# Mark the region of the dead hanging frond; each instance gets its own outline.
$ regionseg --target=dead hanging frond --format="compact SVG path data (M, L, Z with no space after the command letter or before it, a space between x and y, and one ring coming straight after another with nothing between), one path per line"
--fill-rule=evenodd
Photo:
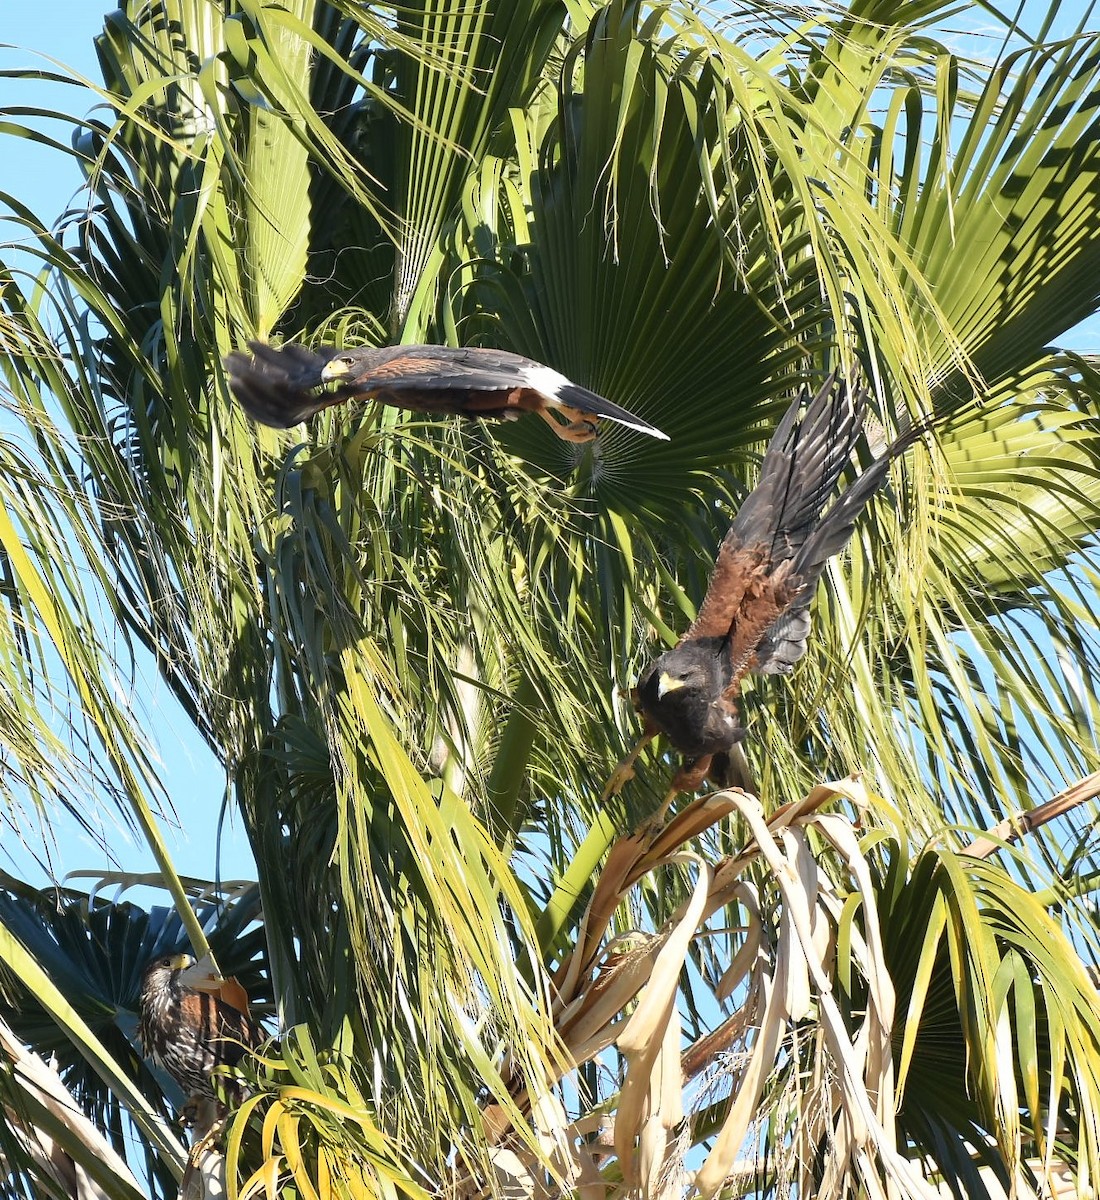
M977 858L985 858L1012 842L1081 805L1095 799L1100 793L1100 772L1093 772L1034 809L1016 814L1006 819L980 837L974 839L967 849L967 853Z
M582 921L576 945L555 972L555 1027L576 1066L597 1061L606 1050L617 1054L622 1086L603 1120L594 1110L542 1133L565 1153L554 1156L566 1185L590 1196L674 1197L692 1187L703 1197L719 1193L737 1170L773 1077L790 1052L791 1029L810 1020L820 1030L818 1089L814 1107L825 1123L803 1123L797 1135L808 1142L827 1136L834 1149L826 1175L813 1186L819 1196L839 1196L852 1176L882 1180L891 1196L924 1194L917 1170L899 1155L893 1139L895 1096L890 1040L894 1016L894 994L882 954L870 873L849 820L819 811L839 791L861 800L860 786L850 781L818 789L767 818L755 797L734 791L699 798L661 828L652 827L622 839L612 848ZM713 981L715 1027L684 1048L680 993L694 942L717 931L733 908L741 917L740 944L724 973ZM611 924L633 891L673 864L686 869L693 882L678 909L657 930L615 934ZM864 914L862 935L851 940L850 959L866 985L865 1012L854 1023L833 995L838 921L848 895L857 895ZM750 836L741 854L712 862L688 845L699 835L730 815L740 817ZM534 1196L541 1169L514 1137L498 1135L501 1165L513 1190ZM702 1109L688 1116L694 1102L720 1091L727 1098L706 1110L711 1119L721 1109L710 1152L692 1177L683 1159ZM843 890L818 865L814 843L831 856L847 876ZM796 1157L805 1167L799 1186L806 1189L816 1154L808 1143ZM761 864L767 868L767 900L748 872ZM548 1115L545 1097L530 1105ZM617 1170L601 1169L614 1158Z
M51 1064L27 1049L4 1022L0 1021L0 1074L9 1075L14 1086L0 1102L0 1116L10 1137L31 1166L30 1178L36 1178L43 1190L75 1200L105 1200L109 1196L139 1199L144 1193L124 1160L119 1156L106 1136L86 1116ZM0 1177L6 1177L11 1165L0 1152Z
M554 1026L572 1062L572 1071L514 1096L530 1123L522 1139L501 1106L485 1109L485 1134L493 1149L495 1180L477 1179L473 1170L455 1186L459 1195L552 1196L566 1189L590 1200L786 1193L838 1200L861 1194L897 1200L945 1195L948 1177L910 1134L932 1068L913 1064L911 1037L939 1039L942 1011L951 1011L960 1049L958 1077L936 1079L974 1109L951 1132L962 1152L954 1175L1015 1181L1016 1194L1033 1197L1068 1169L1063 1146L1078 1144L1076 1177L1086 1185L1098 1134L1090 1109L1098 1092L1097 1024L1075 950L1046 912L998 867L934 845L912 854L872 820L866 828L824 805L840 797L865 813L873 801L856 779L818 786L804 798L767 815L757 798L734 790L697 798L665 825L654 823L614 844L593 889L573 947L554 973ZM1043 1080L1046 1106L1018 1097L1012 1065L1026 1004L1045 1005L1051 1024L1071 1031L1067 1061ZM617 926L671 869L683 880L674 910L654 929ZM718 859L705 853L698 838L726 819L745 834L741 851ZM729 955L709 955L709 1003L695 989L699 944L726 938ZM1045 1001L1055 969L1077 978L1077 1000ZM1044 1129L1073 1099L1084 1114L1048 1141ZM919 935L898 916L911 910L922 915ZM1015 967L1015 996L1005 991L1005 971ZM1009 911L1016 916L1010 947L1003 936ZM696 1020L689 1040L687 1012Z

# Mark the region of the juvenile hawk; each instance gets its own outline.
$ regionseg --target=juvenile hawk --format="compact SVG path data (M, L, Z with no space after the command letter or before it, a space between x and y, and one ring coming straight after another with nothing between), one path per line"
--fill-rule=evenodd
M139 1032L144 1052L176 1081L188 1098L196 1096L213 1097L212 1071L219 1066L236 1066L248 1049L257 1047L265 1039L260 1026L244 1011L209 991L191 985L180 978L195 962L188 954L160 955L145 968L141 991Z

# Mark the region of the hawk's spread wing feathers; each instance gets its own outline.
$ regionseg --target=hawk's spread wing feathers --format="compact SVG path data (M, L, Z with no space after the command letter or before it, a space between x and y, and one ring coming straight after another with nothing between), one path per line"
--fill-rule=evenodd
M752 669L765 674L787 673L804 653L811 626L808 609L827 561L843 549L851 538L857 521L869 502L885 482L891 463L929 429L925 422L917 422L896 438L886 449L831 506L806 538L792 561L792 573L801 581L798 598L767 633L758 650L756 664Z
M805 389L789 407L764 456L758 482L733 519L729 532L745 545L770 544L774 564L792 558L814 528L857 444L866 405L866 393L839 381L834 371L811 399ZM796 420L804 404L806 409L800 420Z
M771 622L795 600L801 577L796 558L811 534L844 466L850 461L859 433L867 396L860 390L853 401L850 387L838 381L834 371L807 404L808 392L804 389L789 407L765 452L758 483L737 512L721 544L712 578L696 619L682 639L730 637L736 624L760 622L745 606L754 607L751 577L761 574L797 582L794 592L786 585L780 608L759 631L758 642ZM762 610L776 602L775 595L760 600ZM742 656L732 655L735 665ZM804 404L806 414L798 420Z
M233 393L252 420L277 428L289 428L305 420L325 407L344 402L357 393L343 388L323 392L322 369L341 352L333 347L316 352L300 345L290 344L277 349L260 342L250 342L251 355L233 351L223 360Z

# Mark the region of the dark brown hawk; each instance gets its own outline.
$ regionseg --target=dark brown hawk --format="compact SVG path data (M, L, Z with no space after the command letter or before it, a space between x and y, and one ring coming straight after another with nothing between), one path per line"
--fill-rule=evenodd
M277 348L250 341L251 355L235 351L224 359L232 392L255 421L278 428L290 428L322 409L354 399L370 399L405 409L483 418L513 419L532 411L544 418L559 437L570 442L590 442L596 435L598 418L604 418L665 441L667 435L628 410L574 383L551 368L516 354L494 349L415 345L348 349L330 347L314 350L293 343Z
M746 673L787 674L805 652L810 629L809 606L827 561L848 543L859 515L886 478L890 463L925 430L924 424L911 426L822 514L842 471L851 460L861 430L866 404L866 392L854 389L833 374L812 399L803 390L786 413L766 450L758 483L742 505L722 541L708 588L695 621L676 646L659 657L642 672L634 698L651 735L661 732L691 761L677 778L677 785L694 790L708 776L723 785L727 753L746 736L739 712L740 686Z
M242 1007L247 1004L242 989L233 982L242 998L231 1003L221 997L232 994L226 987L231 981L214 981L200 968L196 974L194 961L187 953L158 956L145 968L142 985L139 1032L145 1054L173 1078L187 1097L214 1097L212 1073L219 1066L235 1066L249 1049L257 1047L265 1039L261 1029Z

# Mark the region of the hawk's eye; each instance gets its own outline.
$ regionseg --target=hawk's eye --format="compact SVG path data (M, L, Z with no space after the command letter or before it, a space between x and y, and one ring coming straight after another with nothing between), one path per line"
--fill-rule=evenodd
M159 965L162 967L171 967L172 963L172 958L169 956L165 956L160 960Z

